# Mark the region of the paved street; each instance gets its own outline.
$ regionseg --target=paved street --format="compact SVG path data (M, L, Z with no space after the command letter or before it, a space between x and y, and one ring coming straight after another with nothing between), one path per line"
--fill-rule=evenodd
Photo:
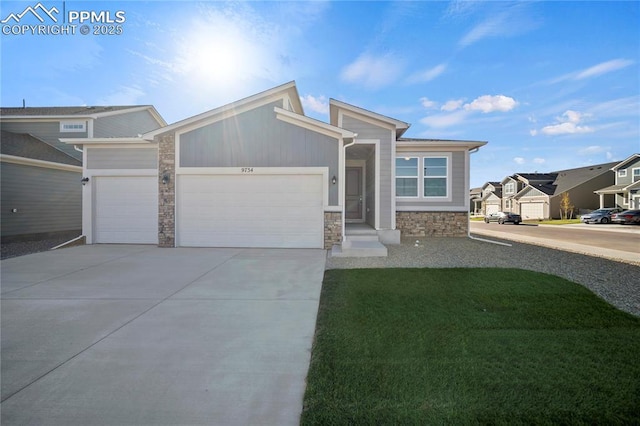
M521 224L517 226L512 224L500 225L496 223L486 223L472 220L470 229L471 233L487 237L502 238L589 254L599 255L616 260L621 260L635 262L640 262L640 226L618 225L585 224L567 225L533 225Z

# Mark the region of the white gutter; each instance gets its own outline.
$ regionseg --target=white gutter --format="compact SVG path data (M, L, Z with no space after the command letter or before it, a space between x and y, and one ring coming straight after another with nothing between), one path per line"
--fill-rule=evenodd
M509 247L512 247L512 244L496 241L475 237L471 235L470 228L470 216L468 219L468 238L473 240L490 243ZM469 154L472 154L478 151L480 147L477 147L470 150L469 149Z
M346 206L346 182L344 183L341 182L340 184L345 186L345 190L342 191L342 240L344 243L346 236L345 234L346 230L346 212L345 214ZM355 133L353 135L353 142L343 146L344 152L343 159L344 157L344 162L343 167L344 171L342 181L346 181L346 149L356 144L356 138L359 134Z
M82 149L78 148L78 146L77 145L73 145L74 149L79 152L84 153L84 151Z

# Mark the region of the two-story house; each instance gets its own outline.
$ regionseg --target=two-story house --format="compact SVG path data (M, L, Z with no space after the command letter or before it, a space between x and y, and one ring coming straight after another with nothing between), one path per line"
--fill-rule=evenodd
M599 197L599 204L600 208L607 207L618 207L624 209L640 209L640 154L636 153L621 162L615 164L611 169L615 176L615 184L594 191Z
M482 211L485 216L499 211L502 209L502 186L500 182L487 182L481 187L482 193L481 199L482 205Z
M2 207L0 220L2 241L35 239L62 234L80 234L82 226L82 180L83 150L77 146L60 142L60 138L81 138L134 136L167 125L153 106L78 106L74 107L36 107L0 108L0 119L1 203Z

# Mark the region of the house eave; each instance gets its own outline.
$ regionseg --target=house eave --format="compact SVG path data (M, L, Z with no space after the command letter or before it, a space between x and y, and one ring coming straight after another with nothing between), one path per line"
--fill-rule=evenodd
M59 141L66 144L73 145L120 145L141 144L145 144L149 145L155 143L152 141L146 140L140 137L115 137L113 138L60 138Z
M356 134L348 130L307 117L278 107L274 107L274 110L278 119L320 133L339 139L351 139L355 138Z
M444 148L448 149L455 148L469 150L479 148L489 143L485 141L445 140L432 140L410 139L405 140L398 140L395 145L400 148L413 147L422 149L429 148Z

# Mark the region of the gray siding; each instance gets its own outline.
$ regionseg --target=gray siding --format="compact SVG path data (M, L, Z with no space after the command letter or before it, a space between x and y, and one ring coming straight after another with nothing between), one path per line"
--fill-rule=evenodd
M399 207L431 207L435 208L439 207L454 208L459 207L462 211L466 211L465 203L468 195L465 190L465 184L469 177L465 172L465 156L468 155L466 151L456 151L451 153L451 186L452 196L451 201L433 201L421 199L411 200L398 200L396 205ZM421 154L445 154L442 152L421 152Z
M68 145L59 141L59 138L87 138L87 132L70 132L60 133L60 119L55 121L39 122L4 122L0 123L1 129L16 133L24 133L33 135L73 157L82 161L82 154L74 149L72 145Z
M372 149L371 155L367 158L366 163L366 175L365 179L366 195L366 209L367 207L366 216L366 221L370 226L375 227L375 205L376 201L375 192L375 150Z
M380 163L381 167L380 174L380 198L379 202L380 210L380 227L383 229L392 229L392 209L392 184L395 185L395 178L392 174L392 137L396 135L389 129L377 126L346 115L343 118L342 127L358 134L357 139L369 139L380 140Z
M158 150L154 148L87 148L87 169L157 169L158 165Z
M2 163L1 168L1 232L2 236L6 236L78 230L82 229L81 184L80 185L81 173L6 163ZM12 213L11 209L18 209L17 213Z
M545 195L539 191L533 188L529 187L521 194L520 198L535 197L542 197Z
M628 164L622 169L627 169L627 175L624 177L619 177L618 175L618 171L616 171L616 184L619 185L627 185L632 183L632 169L636 168L640 168L640 159L639 159Z
M339 176L338 169L339 151L338 140L279 120L275 117L274 106L282 106L282 101L266 105L180 135L180 156L179 163L181 167L329 167L329 180L333 176ZM329 205L338 205L338 185L329 185Z
M161 127L148 110L134 112L98 118L94 123L94 137L133 137Z

